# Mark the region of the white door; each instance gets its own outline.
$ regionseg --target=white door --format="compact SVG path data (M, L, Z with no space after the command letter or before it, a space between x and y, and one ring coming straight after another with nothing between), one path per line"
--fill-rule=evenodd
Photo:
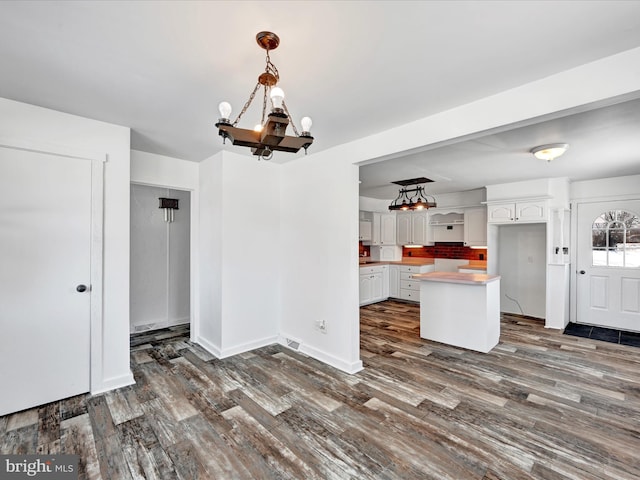
M3 393L0 397L0 416L9 413L90 391L90 293L91 199L91 161L4 148L0 148L0 383Z
M577 319L578 323L597 325L625 330L640 331L640 200L590 203L578 204L577 261Z

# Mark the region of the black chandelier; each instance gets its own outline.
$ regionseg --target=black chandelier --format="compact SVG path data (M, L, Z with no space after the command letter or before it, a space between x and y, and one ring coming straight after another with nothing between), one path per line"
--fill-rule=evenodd
M426 194L423 186L418 184L430 182L433 180L423 177L413 179L391 182L402 186L397 197L388 208L391 211L403 210L401 211L414 210L420 210L438 207L434 197ZM414 185L418 185L413 188L406 188Z
M304 147L305 153L314 140L310 133L312 122L308 116L301 119L302 133L298 132L284 100L284 93L282 89L276 86L279 80L279 74L277 69L270 59L269 52L278 47L280 40L275 33L264 31L256 34L256 40L259 46L266 50L266 64L265 71L259 75L257 83L248 100L237 117L232 123L229 119L231 112L231 105L227 102L220 103L219 110L221 117L215 125L219 130L219 135L223 137L223 144L228 137L234 145L250 147L254 155L264 160L271 160L274 151L281 151L295 153ZM264 90L261 122L253 130L238 128L237 124L250 105L261 86ZM265 118L267 106L267 98L270 98L272 106L271 111ZM286 135L286 129L290 123L295 136Z

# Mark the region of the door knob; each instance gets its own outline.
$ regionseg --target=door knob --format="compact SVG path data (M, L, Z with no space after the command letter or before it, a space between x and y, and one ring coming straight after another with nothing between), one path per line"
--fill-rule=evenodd
M86 291L88 286L81 284L76 287L76 291L81 293Z
M586 273L585 270L580 270L579 273L583 275Z

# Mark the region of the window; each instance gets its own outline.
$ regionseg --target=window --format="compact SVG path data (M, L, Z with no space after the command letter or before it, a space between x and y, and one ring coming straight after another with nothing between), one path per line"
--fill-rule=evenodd
M621 210L611 210L601 214L592 224L592 266L599 266L636 268L640 267L640 218L633 213Z

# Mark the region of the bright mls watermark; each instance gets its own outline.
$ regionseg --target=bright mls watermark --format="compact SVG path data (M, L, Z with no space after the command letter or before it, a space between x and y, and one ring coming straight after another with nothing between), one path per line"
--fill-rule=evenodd
M78 480L79 455L0 455L0 480L40 479L57 480Z

